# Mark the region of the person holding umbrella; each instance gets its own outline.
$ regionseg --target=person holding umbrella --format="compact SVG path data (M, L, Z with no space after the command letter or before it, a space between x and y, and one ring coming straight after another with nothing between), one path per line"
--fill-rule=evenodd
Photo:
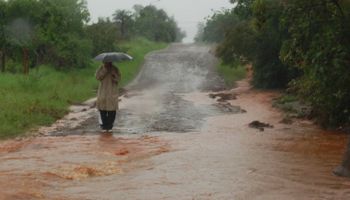
M111 63L114 61L131 60L132 58L126 54L120 53L103 53L96 57L95 56L95 60L103 61L103 65L98 68L95 75L96 79L101 82L100 83L97 94L97 99L96 106L100 113L100 125L104 133L105 132L111 132L112 128L113 128L116 117L116 112L119 108L119 95L118 86L121 79L121 74L118 68Z

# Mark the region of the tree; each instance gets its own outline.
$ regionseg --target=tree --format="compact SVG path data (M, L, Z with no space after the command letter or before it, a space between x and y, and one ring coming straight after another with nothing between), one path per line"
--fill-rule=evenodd
M283 20L284 26L288 28L289 38L284 42L281 51L281 59L286 63L296 66L303 71L303 77L298 80L295 85L300 95L311 102L315 113L322 124L326 124L336 126L343 124L350 123L350 88L347 86L350 85L350 51L349 10L344 9L347 7L339 8L343 4L338 4L330 0L326 0L318 1L314 0L306 1L296 0L294 1L287 1L287 8Z
M234 12L240 19L241 20L248 20L252 18L253 16L253 5L255 1L256 0L230 0L231 3L235 5Z
M350 67L350 30L349 23L350 3L347 1L321 0L311 0L307 1L297 0L285 2L287 7L283 19L283 25L288 29L289 37L284 43L281 52L281 58L284 62L297 67L303 71L303 76L299 79L295 81L295 86L300 96L310 102L313 108L313 113L321 124L334 127L350 125ZM347 149L345 153L343 163L333 172L338 175L350 177L350 138Z
M283 42L287 36L286 31L280 27L280 19L283 13L284 5L282 1L276 0L257 0L252 4L253 16L252 21L254 29L256 33L255 41L255 54L253 63L254 75L253 83L255 87L266 88L285 88L290 81L298 75L297 69L291 68L280 60L280 50Z
M7 13L8 23L5 27L5 36L6 40L5 44L7 44L9 49L12 49L13 53L9 55L14 59L18 57L18 55L22 54L23 68L23 73L28 74L29 72L29 55L35 47L35 39L36 25L35 25L38 21L40 16L40 12L36 12L37 9L39 11L38 2L34 0L9 0L7 3Z
M207 19L205 26L203 30L203 41L209 42L213 42L218 43L222 42L225 37L225 33L232 29L238 22L237 16L233 13L233 10L229 9L219 11L215 12L212 16Z
M225 63L234 66L239 62L244 64L251 63L254 69L253 80L253 86L260 88L284 88L294 78L298 75L297 70L289 67L279 59L280 50L283 41L286 36L286 31L280 28L280 24L279 20L282 15L283 9L283 2L276 0L235 0L230 2L237 4L233 10L214 14L207 22L205 30L207 31L206 35L207 41L215 42L220 41L217 51L217 55L222 58ZM220 30L220 26L225 28Z
M83 67L89 64L92 46L90 41L86 37L84 30L84 26L89 20L89 14L85 0L40 0L40 3L42 14L39 31L40 39L40 47L41 45L40 55L46 63L47 62L53 63L59 68L64 68L69 66L73 67Z
M86 30L88 37L92 42L93 47L92 54L92 55L96 55L102 52L111 52L117 50L116 42L121 39L120 31L118 29L116 25L107 18L107 19L100 18L97 23L95 23L86 27Z
M221 58L224 63L228 65L234 66L238 63L246 64L251 62L254 60L256 43L256 34L252 27L250 23L246 21L243 21L238 24L230 29L225 34L224 40L219 44L216 51L217 55Z
M186 36L186 32L181 30L178 26L176 22L174 17L170 17L170 18L167 23L168 29L168 34L170 34L172 38L172 40L168 42L181 42Z
M134 17L137 18L139 17L141 12L144 8L144 6L139 4L137 4L133 6L134 12Z
M7 16L7 5L5 1L4 0L0 0L0 71L3 72L5 71L6 67L6 53L5 55L6 49L5 51L6 45L5 31L5 27Z
M175 24L174 24L176 31L176 37L175 42L182 42L182 41L187 35L187 33L179 28L177 25L177 24L174 19Z
M154 6L149 5L145 7L140 10L138 15L135 20L135 28L137 35L141 35L151 40L156 41L169 42L173 42L183 38L184 36L178 27L176 22L173 18L169 17L165 11L161 9L158 9Z
M5 5L6 9L6 17L0 19L0 37L3 41L0 47L12 60L17 61L22 56L24 72L28 73L30 64L33 68L39 62L53 64L60 68L71 66L81 67L87 65L90 59L90 43L87 39L83 28L89 19L89 14L86 5L86 1L82 0L9 0L0 2L1 8ZM1 37L2 32L5 37Z
M122 39L126 39L131 37L132 32L134 24L133 15L131 11L123 10L116 10L113 15L113 18L114 22L118 25Z
M169 42L180 41L185 37L185 33L178 27L174 18L169 17L165 11L152 6L143 7L135 5L135 14L129 11L123 10L117 10L114 15L114 23L109 20L102 20L92 25L87 25L89 18L86 0L0 0L0 57L1 71L5 70L5 56L17 63L22 59L24 72L28 73L30 67L34 67L38 64L50 64L59 69L65 69L71 67L83 67L89 65L91 60L91 54L95 55L102 51L113 51L119 49L116 45L116 41L127 39L135 35L142 36L155 41Z
M350 38L350 2L346 0L265 0L230 0L236 5L232 12L239 18L238 23L225 32L224 40L220 43L217 52L224 62L234 65L236 61L253 63L254 73L253 82L255 87L265 87L272 88L288 86L297 95L312 105L312 114L321 125L331 127L350 126ZM335 170L336 174L350 177L350 139L342 165ZM218 25L214 23L214 27Z
M197 32L194 38L194 41L198 43L201 42L205 41L204 40L203 38L204 34L205 23L203 22L201 22L197 24Z

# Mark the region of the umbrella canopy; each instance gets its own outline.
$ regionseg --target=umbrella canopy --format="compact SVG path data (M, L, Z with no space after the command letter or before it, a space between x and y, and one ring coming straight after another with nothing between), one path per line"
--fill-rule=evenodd
M107 53L104 53L100 54L94 58L95 60L105 62L113 62L128 61L134 59L131 56L125 53L117 52L111 52Z

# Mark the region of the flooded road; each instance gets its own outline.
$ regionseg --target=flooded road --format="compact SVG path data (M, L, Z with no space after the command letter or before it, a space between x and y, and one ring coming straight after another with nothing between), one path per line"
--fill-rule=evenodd
M196 200L217 199L221 200L244 199L297 199L316 199L343 200L350 199L350 180L333 176L331 172L340 162L346 142L346 136L339 133L324 131L307 121L296 120L293 124L281 124L283 114L271 106L271 101L279 95L277 92L253 90L246 79L238 83L238 87L227 92L237 97L221 102L209 96L217 91L224 90L224 84L215 71L216 60L209 52L209 48L205 46L175 44L164 50L149 54L138 78L127 87L128 92L122 99L121 108L113 135L99 134L96 111L90 108L89 104L76 107L74 112L52 127L41 129L43 136L13 141L0 142L0 199L12 200L23 199L113 200L118 199L173 199ZM267 128L262 132L256 129L249 128L249 123L255 120L271 124L274 128Z

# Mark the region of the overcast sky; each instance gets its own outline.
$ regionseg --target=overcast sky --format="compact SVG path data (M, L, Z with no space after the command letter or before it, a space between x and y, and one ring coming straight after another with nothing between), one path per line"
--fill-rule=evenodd
M188 37L184 39L184 42L192 42L195 35L197 31L197 24L205 19L204 18L213 13L212 9L213 10L219 10L223 8L230 8L233 6L229 2L229 0L87 0L89 9L91 14L92 21L97 21L98 17L110 17L115 10L120 9L125 9L132 10L133 5L137 4L146 5L151 4L163 9L171 16L174 16L179 25L181 29L186 31Z

